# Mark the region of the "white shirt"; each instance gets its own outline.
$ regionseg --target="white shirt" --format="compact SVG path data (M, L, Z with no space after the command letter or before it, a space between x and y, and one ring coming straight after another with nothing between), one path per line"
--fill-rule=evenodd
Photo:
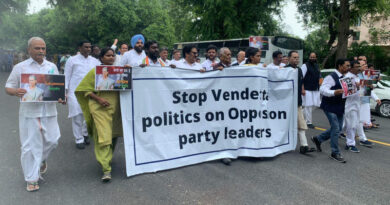
M193 70L198 70L198 71L204 68L202 66L200 63L194 62L193 64L189 64L184 58L182 62L181 62L177 65L175 65L179 68L183 68Z
M146 56L145 52L143 50L140 55L134 50L136 49L132 49L132 50L125 52L123 56L121 58L120 64L121 66L128 65L132 67L138 66L143 63L142 62L142 61Z
M170 61L170 65L171 64L178 66L183 60L184 59L180 59L178 60L173 59Z
M78 54L73 56L67 60L64 71L65 77L65 86L68 91L67 93L68 97L68 103L69 113L68 117L70 118L82 113L82 111L75 96L74 92L79 84L88 72L92 69L101 64L99 60L89 55L86 59L82 54Z
M270 69L279 69L284 68L285 65L282 63L280 65L276 65L273 63L270 64L265 68Z
M171 65L171 62L168 60L164 61L162 58L158 58L158 63L159 61L162 67L166 67Z
M330 88L336 85L336 84L332 76L331 75L327 75L324 80L320 88L320 91L321 95L329 97L331 97L335 96L334 93L335 90L330 90ZM340 77L343 75L337 70L335 71L338 76Z
M58 70L56 65L44 59L41 65L31 58L26 60L19 63L14 66L10 75L6 83L5 87L10 88L20 88L20 77L22 73L47 74L58 74ZM22 117L33 118L44 117L57 116L56 102L20 102L19 116Z
M117 54L116 50L117 48L117 46L116 45L112 45L111 47L114 51L116 55L115 56L115 61L113 65L120 66L120 63L122 56L121 54Z
M246 57L244 60L239 63L239 66L244 65L247 59ZM232 65L236 63L238 63L237 59L236 61L235 61L231 63Z
M220 62L216 60L212 61L208 59L201 64L202 66L206 71L213 70L212 64L213 66L213 64L217 64Z
M358 92L354 94L347 97L346 99L345 108L345 112L348 112L353 110L358 111L360 110L360 97L359 90ZM345 77L352 78L355 83L359 83L360 82L360 78L356 75L350 72L348 72L345 76Z

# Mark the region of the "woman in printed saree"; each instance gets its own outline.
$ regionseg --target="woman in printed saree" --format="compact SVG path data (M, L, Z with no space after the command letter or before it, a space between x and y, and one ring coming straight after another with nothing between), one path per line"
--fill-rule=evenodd
M111 179L111 165L113 154L117 139L118 136L123 136L121 116L120 112L119 93L118 91L99 91L95 90L95 72L96 68L93 68L84 78L77 87L75 93L84 115L87 125L88 133L92 133L92 137L94 142L94 150L96 158L102 168L103 174L101 180L108 183ZM113 65L115 61L115 54L113 49L109 48L102 48L99 58L103 65Z

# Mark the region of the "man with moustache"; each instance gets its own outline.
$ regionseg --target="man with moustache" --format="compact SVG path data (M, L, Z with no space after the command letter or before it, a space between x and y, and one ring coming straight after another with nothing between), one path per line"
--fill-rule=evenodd
M173 59L169 62L172 64L176 65L180 63L182 61L181 56L180 50L174 50L173 53Z
M47 165L46 161L50 153L56 148L60 135L59 124L58 126L56 104L53 102L41 102L29 103L21 102L19 112L19 130L21 145L21 162L25 181L27 182L26 190L30 192L39 190L38 182L42 174L46 173L47 169ZM5 85L5 90L8 95L22 97L27 91L20 87L20 77L22 73L47 74L58 74L58 70L55 64L52 63L45 60L46 50L46 45L44 40L39 37L33 37L28 40L28 51L30 58L15 65ZM58 102L62 102L61 98Z
M79 54L71 57L66 62L64 71L65 77L65 83L66 93L69 111L68 118L72 118L72 128L73 134L75 138L76 148L80 149L84 149L86 145L90 145L90 140L88 136L87 126L80 106L74 93L74 92L78 85L85 76L90 70L94 68L98 65L100 65L100 61L90 55L91 51L91 43L85 40L78 43Z
M134 48L131 50L126 52L122 57L120 63L122 66L126 65L131 67L138 66L142 63L142 61L146 56L145 52L143 51L145 39L142 34L136 34L138 35L134 35L131 39L131 46Z
M207 71L209 70L213 70L213 68L218 62L216 58L217 56L217 48L216 46L211 44L211 45L208 46L206 50L208 59L202 63L202 67Z
M167 66L161 61L160 62L158 58L159 54L159 46L157 42L153 40L149 41L148 40L145 44L145 48L146 56L142 61L140 65L140 67L152 66L157 67L163 67ZM176 66L174 65L170 65L170 67L174 68Z
M171 64L169 60L168 59L168 48L164 47L160 50L160 58L158 60L163 68L164 67L171 65L169 64Z
M311 139L316 146L318 152L322 152L321 144L325 141L330 139L331 153L330 158L338 162L347 163L342 156L338 147L338 139L343 126L343 121L345 109L345 99L342 98L343 89L339 80L345 76L350 68L350 62L346 59L337 59L336 64L337 70L325 77L325 78L320 88L320 92L322 96L322 101L320 106L323 110L329 122L331 127L329 129L317 136L313 136Z
M313 129L315 127L312 123L312 111L314 107L319 107L321 103L320 97L320 93L319 89L322 81L322 79L319 67L317 61L316 53L312 52L311 52L309 57L309 61L302 65L303 81L303 83L305 91L305 95L302 96L303 98L304 114L306 122L308 127Z
M201 67L203 66L201 64L196 62L196 59L198 55L198 48L194 45L185 45L182 51L185 58L181 62L176 65L176 67L181 68L192 70L196 70L201 72L205 72L205 69Z

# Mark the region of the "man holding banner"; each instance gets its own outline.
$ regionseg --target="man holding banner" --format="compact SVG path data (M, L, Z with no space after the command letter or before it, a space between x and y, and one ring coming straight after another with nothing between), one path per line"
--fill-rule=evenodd
M290 68L297 69L298 71L298 113L297 111L298 117L298 137L300 141L301 146L300 147L300 152L301 154L305 154L308 152L312 152L316 150L313 148L309 148L306 135L307 126L303 116L302 103L302 97L300 96L304 95L305 91L303 87L303 76L301 68L298 67L299 61L299 55L297 51L290 51L288 54L289 60L289 64L285 66L287 67L285 68Z
M205 72L205 69L201 67L203 66L195 61L198 55L198 48L194 45L185 45L182 51L183 53L184 59L176 65L176 67L181 68L183 68L191 70L196 70L201 72Z

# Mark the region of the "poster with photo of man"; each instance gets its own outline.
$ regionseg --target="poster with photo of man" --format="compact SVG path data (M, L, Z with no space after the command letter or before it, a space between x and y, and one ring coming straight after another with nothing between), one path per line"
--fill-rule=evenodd
M21 98L21 102L56 102L60 99L65 99L65 75L49 74L30 74L24 73L19 77L21 78L20 82L20 88L26 89L26 94Z
M104 91L110 91L131 90L131 69L129 68L125 68L121 66L108 66L102 65L104 66L97 66L96 68L95 79L95 90Z

